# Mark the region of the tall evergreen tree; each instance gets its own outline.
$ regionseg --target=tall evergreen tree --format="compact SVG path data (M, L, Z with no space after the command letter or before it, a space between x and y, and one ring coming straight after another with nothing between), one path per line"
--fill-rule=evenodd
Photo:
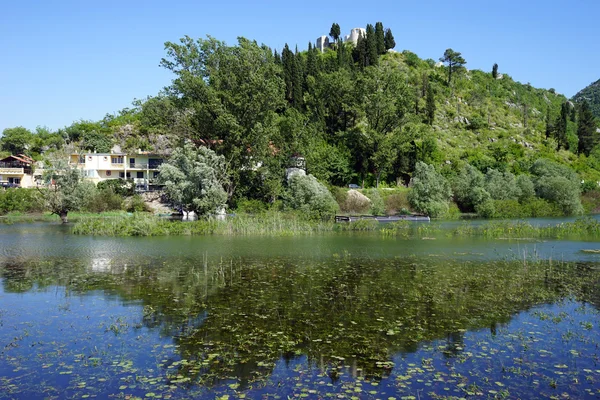
M395 48L396 44L394 37L390 28L389 28L385 30L384 43L386 51Z
M497 79L498 75L498 65L496 62L493 66L492 71L492 75L493 79Z
M310 76L308 75L316 76L317 74L317 56L313 48L312 43L309 42L308 47L308 49L306 57L306 61L305 76Z
M355 63L357 63L359 67L363 68L368 65L367 42L365 37L360 33L359 34L356 46L353 50L353 58Z
M276 64L281 65L281 57L277 51L278 50L274 50L274 60Z
M426 108L427 124L432 125L434 121L436 108L435 102L435 98L433 88L431 84L427 85Z
M546 120L546 124L545 135L546 139L552 137L554 128L551 118L550 111L550 106L547 107Z
M281 59L283 67L283 74L285 85L285 97L291 105L293 102L293 95L294 73L294 69L295 57L293 52L289 48L288 44L286 43L282 52Z
M385 54L386 50L385 45L385 37L384 28L382 22L377 22L375 26L375 37L377 49L378 54L383 55L381 54Z
M341 34L341 29L338 23L333 23L330 30L329 35L331 37L332 37L334 42L337 42Z
M304 64L303 57L299 54L297 46L294 53L293 71L293 91L292 102L293 106L299 109L303 106L303 95L304 69Z
M557 141L557 149L563 148L568 151L569 147L567 137L567 130L568 120L570 113L570 107L568 102L564 102L561 106L561 111L556 122L555 127L555 138Z
M378 57L377 44L374 26L369 23L366 28L366 41L367 59L366 66L373 65L378 65Z
M463 68L466 63L465 59L462 57L460 52L456 52L451 49L447 49L444 54L439 60L447 64L448 68L448 85L450 85L452 78L452 74L458 71Z
M584 100L579 107L577 134L579 140L578 145L578 153L582 153L588 156L591 151L599 142L599 136L596 130L597 128L595 119L588 102Z
M577 110L574 105L573 107L571 102L570 104L569 102L570 109L570 113L569 118L571 122L577 122Z

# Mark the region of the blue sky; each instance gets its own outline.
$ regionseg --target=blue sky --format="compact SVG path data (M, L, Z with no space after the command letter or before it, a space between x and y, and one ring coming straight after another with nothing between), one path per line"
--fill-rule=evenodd
M423 58L438 59L447 47L461 52L470 69L490 70L494 62L498 63L500 72L507 73L517 80L538 87L553 88L569 97L590 83L600 79L600 36L596 28L600 11L600 0L558 1L554 0L462 1L260 1L160 1L2 0L0 8L0 130L19 125L32 129L39 125L57 129L80 119L96 120L130 105L133 99L155 94L170 83L172 76L158 65L164 54L164 41L176 41L185 34L195 38L209 35L233 45L240 35L281 50L285 43L304 49L307 43L328 32L333 21L339 23L344 34L353 28L380 21L394 32L398 51L409 49Z

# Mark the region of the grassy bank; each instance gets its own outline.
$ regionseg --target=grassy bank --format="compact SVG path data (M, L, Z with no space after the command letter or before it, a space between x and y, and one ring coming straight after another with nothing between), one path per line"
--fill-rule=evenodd
M258 215L240 215L221 221L210 219L186 222L169 220L146 214L138 214L107 216L82 216L76 219L73 229L73 234L103 236L173 236L218 235L230 236L241 235L268 236L283 236L306 235L329 232L363 232L401 238L435 239L437 237L480 237L492 239L556 239L571 238L600 239L600 221L587 217L571 222L547 226L536 226L523 221L505 221L491 222L480 225L468 222L454 228L444 228L438 223L416 223L407 221L385 224L370 220L363 220L350 223L335 224L331 222L312 221L304 219L295 213L269 212Z
M60 217L49 212L29 213L15 212L11 212L0 216L0 223L6 224L40 222L61 222ZM123 211L110 211L99 213L89 212L71 212L67 215L70 222L77 222L83 219L98 219L120 217L124 218L133 214Z
M334 230L333 222L322 222L305 220L292 213L270 212L258 215L241 215L222 221L211 219L203 219L195 221L175 221L145 214L134 214L130 216L123 216L99 218L81 218L74 226L72 233L82 235L120 236L181 236L188 235L273 235L282 236L303 235Z

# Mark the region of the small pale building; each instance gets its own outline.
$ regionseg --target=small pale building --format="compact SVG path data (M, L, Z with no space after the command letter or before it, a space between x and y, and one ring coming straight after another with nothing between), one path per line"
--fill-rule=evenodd
M34 160L27 156L22 154L17 155L12 155L0 160L0 186L5 188L10 187L19 187L28 188L36 186L36 183L34 177Z

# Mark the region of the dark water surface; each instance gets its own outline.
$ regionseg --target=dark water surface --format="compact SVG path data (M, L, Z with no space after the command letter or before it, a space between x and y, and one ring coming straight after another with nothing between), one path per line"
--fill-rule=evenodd
M576 241L517 241L449 238L408 240L382 237L376 234L340 234L287 238L202 237L169 238L99 238L69 235L69 227L43 223L0 226L0 399L73 398L264 398L283 399L300 397L317 398L600 398L600 256L580 251L600 248L600 243Z

